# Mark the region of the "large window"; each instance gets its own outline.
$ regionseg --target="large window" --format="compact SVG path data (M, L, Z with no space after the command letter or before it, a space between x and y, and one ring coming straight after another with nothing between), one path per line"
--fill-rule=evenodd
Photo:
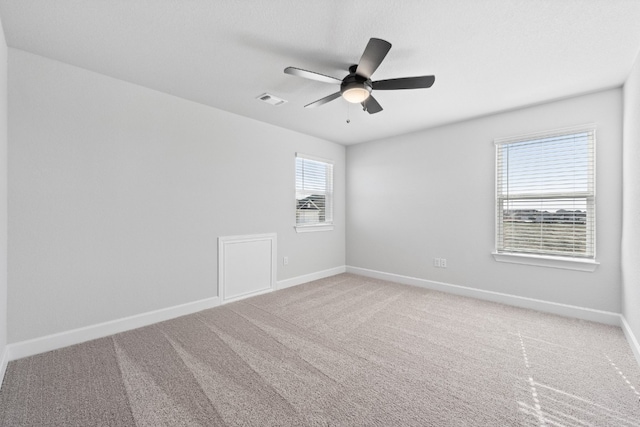
M562 257L585 260L595 260L595 129L591 126L581 127L519 137L496 140L496 253L501 254L517 254L533 256Z
M297 153L296 158L296 230L301 231L315 231L332 229L333 219L333 165L331 161Z

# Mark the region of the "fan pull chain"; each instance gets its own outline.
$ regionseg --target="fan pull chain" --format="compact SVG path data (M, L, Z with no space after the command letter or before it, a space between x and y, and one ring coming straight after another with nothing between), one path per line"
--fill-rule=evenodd
M350 109L351 103L347 103L347 118L346 123L349 124L350 124L351 120L350 119Z

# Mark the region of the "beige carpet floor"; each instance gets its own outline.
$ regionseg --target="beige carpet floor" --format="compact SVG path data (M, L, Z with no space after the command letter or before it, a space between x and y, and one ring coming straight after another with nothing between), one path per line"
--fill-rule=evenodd
M621 329L347 274L343 274L82 344L11 362L0 393L0 426L484 426L640 426L640 371Z

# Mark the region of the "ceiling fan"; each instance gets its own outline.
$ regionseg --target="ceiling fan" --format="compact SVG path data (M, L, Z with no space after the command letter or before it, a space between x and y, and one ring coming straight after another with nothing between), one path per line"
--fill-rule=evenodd
M349 67L349 73L343 80L315 72L293 67L284 68L284 73L318 81L333 84L340 84L340 90L332 94L306 105L305 108L316 107L325 104L342 96L347 101L351 103L360 103L365 111L374 114L384 110L371 94L372 90L391 90L428 88L432 86L436 77L432 75L426 76L410 77L372 81L371 76L379 66L389 51L392 45L387 41L371 37L358 64Z

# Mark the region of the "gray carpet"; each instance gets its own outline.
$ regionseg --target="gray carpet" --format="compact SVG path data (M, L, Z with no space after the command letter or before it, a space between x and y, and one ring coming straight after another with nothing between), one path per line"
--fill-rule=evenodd
M476 426L640 426L640 370L619 328L345 274L237 302L158 324L10 363L0 393L0 426Z

